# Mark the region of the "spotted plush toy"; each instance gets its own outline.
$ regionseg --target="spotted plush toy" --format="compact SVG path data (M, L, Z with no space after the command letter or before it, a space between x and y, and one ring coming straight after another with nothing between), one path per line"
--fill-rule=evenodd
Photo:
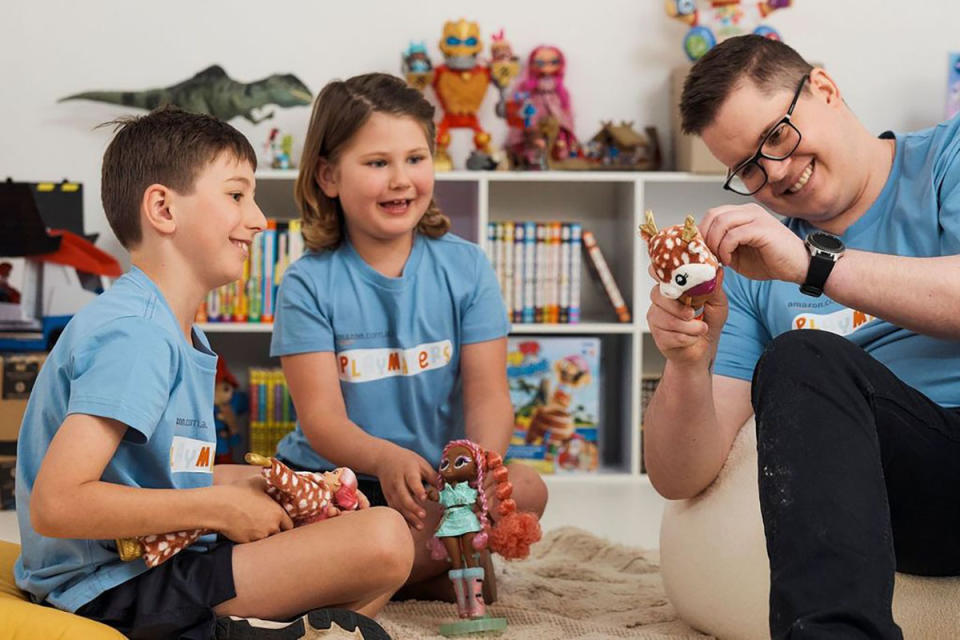
M718 260L706 245L696 225L693 217L688 215L683 225L675 225L658 231L652 211L647 211L645 223L640 227L641 235L647 243L652 267L660 284L660 292L666 298L678 300L684 304L698 308L712 295L716 287L719 265Z
M356 476L351 469L344 467L328 472L295 472L275 458L269 458L248 452L245 457L248 463L261 467L261 473L268 485L266 491L275 501L279 503L297 526L336 516L343 510L355 510L369 507L369 501L359 489ZM203 535L212 532L208 530L194 530L120 539L116 541L119 555L125 562L142 556L148 567L155 567L192 544Z

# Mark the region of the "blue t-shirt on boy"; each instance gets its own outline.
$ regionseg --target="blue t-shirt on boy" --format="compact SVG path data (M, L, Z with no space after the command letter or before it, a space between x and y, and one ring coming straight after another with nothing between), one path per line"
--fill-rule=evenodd
M960 341L943 340L915 333L835 302L826 297L814 298L801 294L797 285L776 281L752 281L727 268L724 283L731 310L720 340L713 372L750 381L758 358L771 338L793 329L822 329L847 337L893 371L903 381L944 407L960 407ZM960 138L957 134L960 123L960 116L932 128L904 135L882 134L896 139L896 151L891 171L883 190L872 207L841 236L847 248L912 257L934 257L960 254ZM785 224L801 238L814 229L808 222L788 218Z
M271 348L272 357L311 352L335 352L338 365L340 386L349 419L372 435L416 452L435 466L447 441L464 436L460 356L461 345L501 338L510 332L496 276L484 252L476 245L449 233L435 240L415 232L413 246L400 278L382 276L358 255L347 238L337 249L307 253L286 271L279 291ZM300 424L278 444L278 455L304 468L325 469L335 466L312 449Z
M22 550L14 568L17 585L38 600L72 612L107 590L148 570L143 560L121 562L113 540L52 539L35 533L30 520L30 497L43 457L66 415L77 413L112 418L130 427L103 474L102 481L135 487L162 489L211 486L215 442L213 394L217 358L200 329L193 328L193 346L188 344L161 292L144 272L135 267L72 318L42 367L32 391L19 434L16 483L16 501ZM203 551L214 536L208 536L192 549Z

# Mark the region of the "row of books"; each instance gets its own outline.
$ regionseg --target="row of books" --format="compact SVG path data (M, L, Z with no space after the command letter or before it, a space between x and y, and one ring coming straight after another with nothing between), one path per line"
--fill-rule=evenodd
M620 321L630 322L630 313L592 232L582 229L581 223L565 222L500 221L488 223L486 249L488 257L493 265L510 321L517 323L578 323L580 319L581 277L581 251L585 249Z
M249 390L250 407L249 418L249 450L260 455L269 456L275 455L278 442L296 426L296 412L282 370L278 368L249 368L250 385Z
M286 268L302 255L304 248L300 220L284 221L268 220L266 229L255 236L240 280L223 286L210 292L196 314L196 322L235 322L264 323L273 321L276 294Z

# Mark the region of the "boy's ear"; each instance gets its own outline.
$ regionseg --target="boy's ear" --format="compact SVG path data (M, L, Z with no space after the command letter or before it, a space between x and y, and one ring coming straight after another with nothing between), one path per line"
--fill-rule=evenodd
M144 192L141 209L144 213L144 222L162 235L172 234L176 229L176 222L170 210L172 192L165 186L158 184L152 184Z
M320 159L317 169L316 178L318 184L325 195L330 198L336 198L339 194L338 182L337 180L338 176L334 165L324 159Z

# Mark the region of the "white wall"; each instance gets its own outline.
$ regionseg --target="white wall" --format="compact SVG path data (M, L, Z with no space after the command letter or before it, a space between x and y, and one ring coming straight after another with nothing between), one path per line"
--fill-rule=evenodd
M252 81L276 72L294 72L316 93L329 79L375 70L399 72L400 52L411 39L425 39L436 61L440 60L436 45L444 20L465 17L479 21L487 45L490 33L502 27L523 59L534 45L549 42L563 48L568 60L567 84L574 100L578 136L590 137L601 119L627 119L657 126L665 143L669 143L668 69L685 61L680 44L686 26L665 17L662 0L487 0L483 1L317 0L254 2L247 0L167 0L160 2L13 0L5 5L0 26L0 179L57 180L65 177L85 184L86 231L103 233L100 246L126 259L105 222L99 200L99 165L110 131L92 127L125 111L121 108L92 102L56 103L61 96L92 89L140 89L173 84L216 62L237 80ZM825 63L844 91L847 101L871 130L921 128L940 120L945 107L946 51L960 49L960 3L955 0L923 0L924 13L899 0L795 0L795 7L775 14L769 20L804 57ZM301 143L310 110L305 107L279 111L275 121L253 126L238 118L232 122L259 148L271 125L290 129ZM491 90L482 115L496 139L502 140L503 126L492 117L493 94ZM468 136L464 132L453 148L462 153Z

